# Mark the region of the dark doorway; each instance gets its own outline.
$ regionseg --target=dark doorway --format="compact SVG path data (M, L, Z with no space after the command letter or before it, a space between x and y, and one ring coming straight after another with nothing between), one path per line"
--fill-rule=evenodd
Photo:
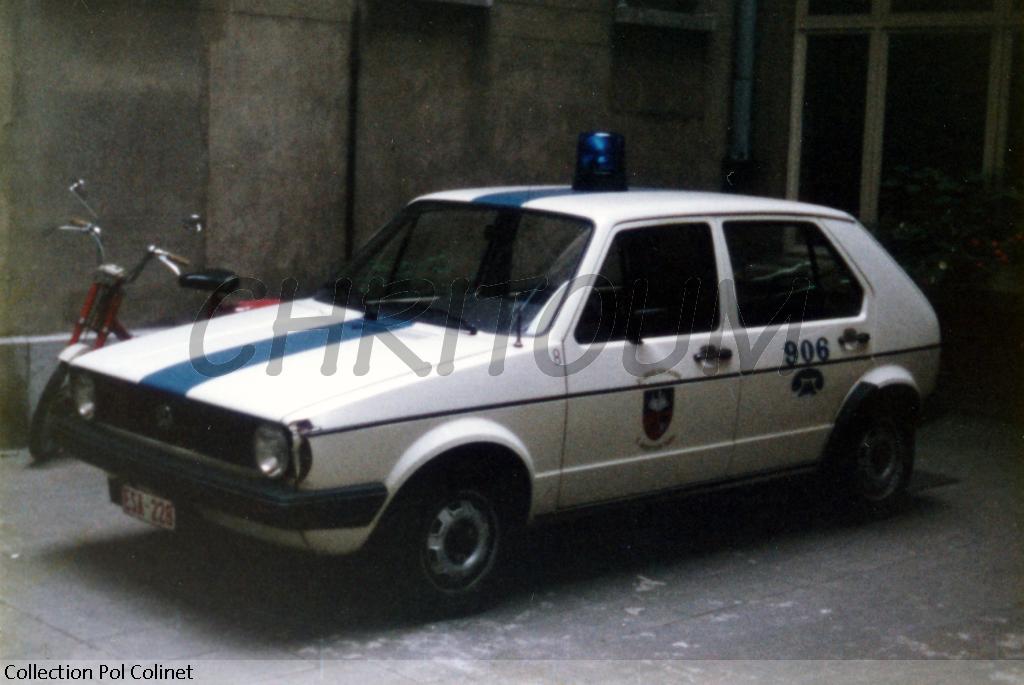
M814 36L808 37L802 128L803 137L801 154L799 195L800 199L843 209L858 214L861 182L861 166L865 115L868 56L868 36L864 34Z
M988 32L955 34L913 34L893 35L890 41L883 161L883 183L900 167L912 170L933 168L959 180L982 173L991 36Z

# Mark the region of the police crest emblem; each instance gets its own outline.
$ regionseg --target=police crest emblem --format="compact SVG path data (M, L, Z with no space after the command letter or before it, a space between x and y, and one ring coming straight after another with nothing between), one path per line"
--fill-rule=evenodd
M645 391L643 397L643 425L645 434L649 440L657 440L665 434L672 421L674 406L674 388L666 387Z

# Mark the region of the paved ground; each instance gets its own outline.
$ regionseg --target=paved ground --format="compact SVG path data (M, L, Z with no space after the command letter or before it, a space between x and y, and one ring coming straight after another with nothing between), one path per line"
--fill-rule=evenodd
M784 682L827 679L869 682L872 665L849 661L815 664L677 660L962 659L1005 660L887 664L905 680L1023 682L1024 651L1024 434L1008 423L946 415L925 426L920 436L919 469L908 506L887 521L853 522L808 498L799 486L749 489L717 498L611 512L542 529L529 537L503 603L476 617L432 623L411 621L373 582L373 571L357 561L324 559L259 545L209 527L186 534L166 534L124 517L106 499L105 478L96 470L68 460L33 469L24 452L8 453L0 462L0 659L184 659L196 664L212 659L277 659L247 668L269 680L314 678L325 666L351 676L400 682L501 679L618 681L654 672L680 679L735 681L736 673ZM579 659L569 679L562 659Z

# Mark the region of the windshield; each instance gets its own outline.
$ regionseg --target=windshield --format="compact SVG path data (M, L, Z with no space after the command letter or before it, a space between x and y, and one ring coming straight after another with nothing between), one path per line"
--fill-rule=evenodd
M514 327L523 334L533 334L540 311L573 276L590 235L591 224L583 219L513 208L445 203L417 203L403 211L352 258L315 296L319 300L365 310L367 316L409 319L476 330L507 333Z

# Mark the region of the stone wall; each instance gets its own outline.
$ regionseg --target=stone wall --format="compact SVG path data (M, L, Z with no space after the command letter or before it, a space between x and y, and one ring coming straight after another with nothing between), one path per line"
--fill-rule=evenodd
M44 380L55 344L15 338L68 330L82 300L94 263L93 248L86 237L54 233L52 227L83 211L66 190L71 178L86 177L94 206L100 214L110 260L131 265L152 242L190 257L198 265L223 265L276 282L288 275L322 274L343 253L342 231L351 3L346 0L287 1L277 0L168 0L141 2L125 0L8 0L0 4L0 378L0 446L23 444L31 400ZM129 327L187 321L199 306L199 295L179 291L171 274L154 263L133 287L121 313ZM208 231L191 236L180 227L181 219L195 210L208 216Z
M632 184L717 189L726 136L731 68L731 3L718 2L692 8L695 13L714 13L717 29L707 32L616 24L611 0L499 0L489 9L405 0L369 4L360 23L362 61L359 85L356 215L357 241L364 240L393 212L412 196L440 188L523 183L567 183L571 179L577 132L609 127L626 135L628 167Z
M170 4L140 7L132 3L90 3L88 12L82 3L26 2L7 8L14 15L13 50L14 77L11 121L6 128L5 167L9 174L10 227L4 278L10 306L0 332L6 334L49 333L66 327L79 303L95 257L85 237L54 233L50 229L70 216L85 214L66 191L69 179L80 176L87 178L103 223L112 258L122 262L134 258L150 242L158 241L173 250L194 253L176 225L185 212L202 205L206 172L205 136L200 125L204 77L199 12L173 9ZM138 285L147 298L158 294L162 274L151 273ZM148 316L156 316L163 304L157 297Z
M347 2L286 2L234 2L231 12L210 12L208 19L208 124L206 131L209 160L207 261L262 279L275 288L289 275L304 282L325 280L330 265L343 254L349 47L351 5Z
M103 221L112 259L130 263L151 241L185 254L201 265L224 265L277 286L288 275L312 289L345 254L347 241L362 243L395 210L418 193L449 187L511 183L562 183L571 177L575 135L583 129L610 128L627 134L630 176L634 184L717 189L727 133L732 27L731 2L684 2L693 13L712 17L712 30L686 30L616 23L613 0L499 0L490 8L423 0L318 0L183 0L171 2L13 0L3 5L4 65L0 78L4 171L0 219L3 301L0 336L64 331L77 308L94 259L86 239L47 230L79 210L66 190L69 179L85 176ZM181 320L194 311L195 300L178 292L168 274L153 267L134 288L124 314L132 326ZM203 236L187 236L178 223L193 210L206 214L209 228ZM358 40L358 89L349 87L353 39ZM347 161L355 158L354 188L346 187ZM353 212L352 235L347 235L347 211Z
M274 279L305 269L322 272L327 266L323 243L340 228L346 111L349 5L345 2L114 2L107 0L73 3L58 1L4 3L4 31L12 35L12 88L3 149L8 214L2 214L4 310L0 311L0 335L47 333L65 329L78 307L93 264L93 254L86 238L49 232L50 227L82 211L66 191L69 179L85 176L103 224L111 259L131 264L151 242L190 256L198 264L221 264ZM169 274L154 264L134 287L123 314L132 326L187 318L196 303L178 292ZM207 215L209 228L204 236L189 235L179 227L182 217L195 210Z

